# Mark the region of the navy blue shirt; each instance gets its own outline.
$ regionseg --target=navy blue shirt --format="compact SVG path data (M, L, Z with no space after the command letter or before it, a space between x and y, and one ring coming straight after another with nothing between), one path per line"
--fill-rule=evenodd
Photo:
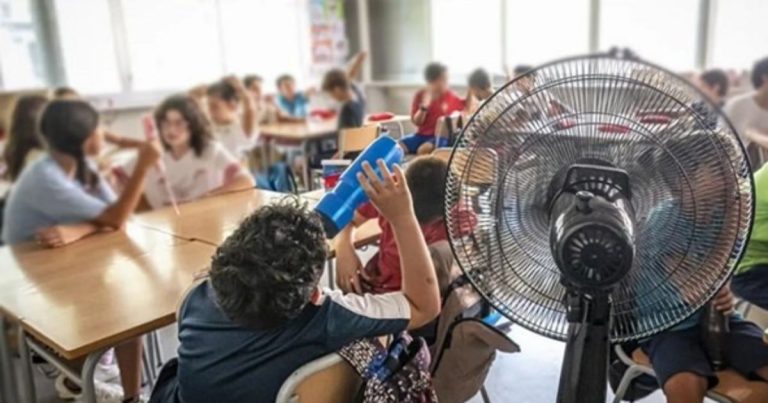
M207 280L192 289L181 306L179 317L179 363L176 395L183 403L212 402L274 402L281 385L290 374L304 364L338 350L346 344L358 339L400 332L406 329L410 316L409 304L402 293L378 295L343 295L337 291L327 291L318 302L309 304L297 318L277 328L262 330L244 327L233 322L221 311L216 302L215 292Z
M352 90L355 95L353 99L344 103L340 111L338 123L339 129L362 127L365 115L365 98L358 86L354 84L351 85Z

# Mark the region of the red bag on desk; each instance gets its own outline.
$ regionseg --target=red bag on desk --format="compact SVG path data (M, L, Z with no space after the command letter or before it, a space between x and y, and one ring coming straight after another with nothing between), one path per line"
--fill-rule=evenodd
M333 118L337 115L335 110L327 109L315 109L310 112L310 116L316 118L323 120L328 120Z
M393 113L389 112L377 112L379 113L374 113L370 115L369 114L368 120L372 122L384 121L389 120L397 116Z

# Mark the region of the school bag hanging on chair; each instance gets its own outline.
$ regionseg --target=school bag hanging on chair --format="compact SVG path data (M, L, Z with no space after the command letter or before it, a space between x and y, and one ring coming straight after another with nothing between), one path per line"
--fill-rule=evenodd
M344 346L339 353L355 370L363 380L363 385L355 399L355 403L438 403L429 372L430 358L429 351L423 339L419 338L413 338L404 331L393 340L388 349L382 346L378 339L363 339Z
M282 161L278 161L267 168L266 172L256 173L255 177L256 181L256 186L261 189L284 193L290 193L294 194L298 193L298 187L296 183L295 177L288 163Z

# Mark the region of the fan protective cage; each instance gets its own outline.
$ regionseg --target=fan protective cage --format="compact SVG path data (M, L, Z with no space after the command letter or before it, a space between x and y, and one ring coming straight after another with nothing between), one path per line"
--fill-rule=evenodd
M628 173L636 225L636 254L630 271L612 292L613 311L611 341L618 342L650 336L686 319L710 299L728 278L743 253L751 228L754 207L751 171L744 148L729 121L693 85L669 71L643 61L601 54L569 58L543 65L506 84L481 106L458 137L449 161L445 213L450 242L459 265L477 290L502 314L524 327L551 338L565 340L568 326L564 302L565 290L550 248L548 203L555 191L552 178L566 166L592 161L607 163Z

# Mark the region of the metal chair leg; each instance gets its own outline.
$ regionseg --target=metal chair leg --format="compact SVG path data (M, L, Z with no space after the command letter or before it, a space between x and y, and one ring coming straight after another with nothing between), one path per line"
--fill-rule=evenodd
M88 403L97 403L95 391L95 380L94 378L95 370L100 360L106 349L104 349L88 355L81 371L82 397L83 402Z
M0 316L0 401L7 403L12 403L18 401L17 388L15 374L15 369L12 361L13 357L8 339L8 331L10 326L5 317Z
M18 333L18 347L21 360L21 369L19 379L21 380L22 388L24 392L20 397L26 402L33 403L37 401L36 394L33 382L32 365L30 351L28 346L25 332L21 328Z
M482 385L480 390L482 399L484 403L491 403L491 401L487 392L485 385Z
M155 362L158 369L163 367L164 363L164 359L162 350L160 342L160 339L158 331L155 331L150 333L153 346L155 353Z

